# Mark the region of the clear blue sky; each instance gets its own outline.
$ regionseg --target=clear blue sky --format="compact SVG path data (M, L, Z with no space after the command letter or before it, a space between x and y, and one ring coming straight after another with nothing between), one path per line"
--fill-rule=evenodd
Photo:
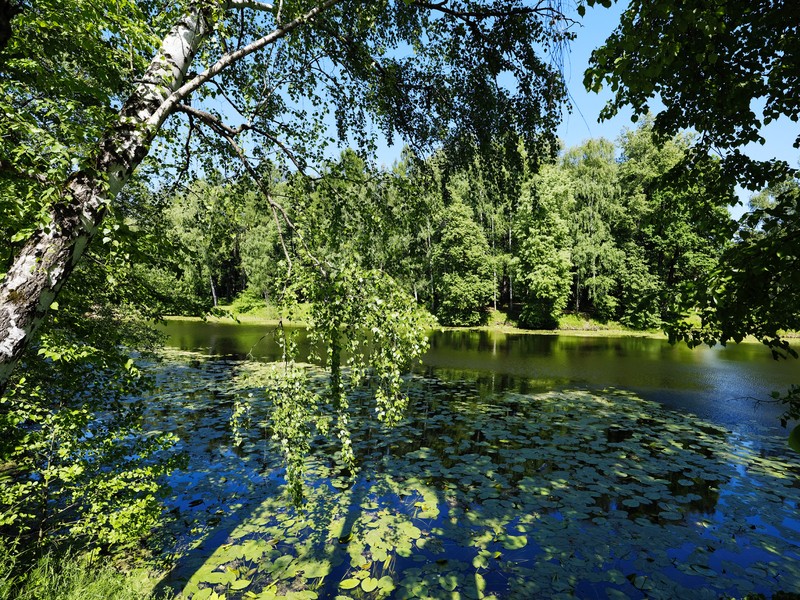
M587 8L585 17L579 21L579 25L576 29L577 39L571 43L569 55L564 58L564 75L572 105L572 112L563 116L563 121L557 132L567 148L575 146L590 138L604 137L614 142L624 128L634 126L630 119L631 111L626 111L603 123L598 123L598 117L601 109L612 96L605 90L598 94L587 92L583 85L583 78L592 50L601 45L614 29L627 2L614 4L608 9L599 6Z

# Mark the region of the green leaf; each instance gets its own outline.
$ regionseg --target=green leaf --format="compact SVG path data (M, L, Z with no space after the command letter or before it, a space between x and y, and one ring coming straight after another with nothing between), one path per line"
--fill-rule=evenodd
M792 430L789 436L788 440L788 444L790 448L797 452L800 452L800 425L796 425Z
M505 535L501 535L498 539L503 546L507 550L515 550L523 548L527 545L527 536L523 535L519 536Z
M353 589L359 586L361 582L357 579L353 578L348 578L343 580L339 583L339 587L346 590Z

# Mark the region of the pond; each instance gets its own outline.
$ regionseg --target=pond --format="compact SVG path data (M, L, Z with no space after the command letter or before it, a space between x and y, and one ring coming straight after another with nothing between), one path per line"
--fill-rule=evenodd
M432 332L429 350L423 358L423 367L416 370L447 380L470 380L492 392L516 391L524 393L557 389L577 385L598 390L611 386L636 392L643 397L741 431L769 429L782 433L777 419L782 412L781 407L757 401L768 401L771 391L786 391L792 383L800 382L800 360L776 361L762 344L752 343L690 349L683 344L670 345L666 340L638 336L606 337L566 335L509 334L487 331L443 330ZM273 326L174 320L165 327L169 347L220 357L274 361L281 359L281 350L275 339ZM297 327L299 361L308 360L309 350L303 330Z
M150 423L178 434L189 457L189 467L172 475L171 508L177 565L166 581L189 598L271 598L654 598L742 596L753 592L800 591L800 461L785 445L786 432L774 424L778 408L753 403L800 379L797 363L778 364L758 345L689 350L657 339L493 334L486 332L445 331L434 334L422 368L408 382L410 405L405 422L387 431L369 418L370 390L351 390L351 431L360 469L354 478L342 463L337 444L317 435L306 463L306 502L295 509L283 494L285 470L271 437L270 411L258 382L280 352L264 327L171 321L166 327L172 349L163 363L153 366L161 386L150 405ZM310 369L310 385L322 385L322 374Z

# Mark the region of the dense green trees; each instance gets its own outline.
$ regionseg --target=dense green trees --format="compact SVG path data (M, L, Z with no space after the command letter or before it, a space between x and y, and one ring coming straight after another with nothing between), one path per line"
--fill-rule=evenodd
M514 221L513 232L517 248L511 263L518 283L517 299L521 304L519 323L522 327L538 328L555 328L568 300L571 280L571 243L566 215L572 202L572 182L568 174L553 165L545 167L524 189Z
M472 210L460 201L456 201L441 212L437 219L437 234L431 257L431 267L434 279L434 313L443 325L454 325L469 326L483 324L487 317L486 309L494 293L494 283L488 244L482 230L474 220Z
M645 116L656 98L665 107L654 118L654 129L661 138L669 138L686 129L696 131L685 168L712 178L723 176L725 187L735 181L754 191L767 185L775 187L794 176L792 168L781 160L759 161L749 159L742 149L749 142L764 142L761 127L783 117L796 123L800 116L797 83L800 72L800 47L795 5L790 2L733 0L719 3L691 2L679 5L666 1L648 2L630 1L616 30L603 45L592 53L592 64L585 77L586 88L597 89L608 83L615 96L600 116L612 116L625 106L632 108L635 116ZM705 274L682 292L681 317L673 320L672 334L691 343L737 340L751 333L781 351L788 350L779 331L796 327L796 314L792 303L775 303L777 289L784 298L800 294L791 257L796 240L778 233L768 245L749 235L754 223L783 223L790 229L797 220L796 200L791 193L777 195L775 204L767 213L759 210L744 216L738 227L743 231L715 265L697 265ZM709 150L721 155L720 165L708 165ZM702 319L698 326L683 317L699 313ZM694 176L687 173L681 184L690 184ZM742 273L752 273L752 280Z
M591 304L591 308L598 317L605 319L615 317L617 301L613 294L623 257L611 232L622 210L619 200L619 184L613 144L603 139L588 141L579 147L567 150L562 160L563 167L569 177L573 196L571 210L572 261L574 268L574 310L579 313L584 296Z
M622 315L623 322L660 327L677 307L677 298L684 284L697 281L716 264L725 245L731 241L736 227L726 209L737 201L731 184L722 180L719 163L709 158L689 173L683 162L690 150L690 139L679 135L658 147L653 134L651 121L647 120L644 125L622 136L622 162L620 166L620 179L623 192L625 221L618 230L618 236L630 256L626 262L633 272L642 274L622 282L624 294L635 303L628 303Z
M469 154L488 152L495 137L509 133L523 141L531 157L546 156L554 145L554 133L565 91L559 72L542 54L570 39L569 21L555 5L517 0L458 0L444 4L399 0L365 3L354 0L284 1L274 4L234 0L218 3L75 3L68 0L48 0L26 7L11 21L15 31L2 51L2 154L0 214L14 241L0 289L0 390L46 315L49 306L96 234L107 212L117 209L115 199L155 143L163 153L161 163L179 174L197 168L209 175L215 166L229 167L232 157L254 178L262 158L271 157L284 171L306 172L323 164L327 146L352 139L364 150L373 148L377 129L390 139L397 135L424 149L445 146L450 156L466 159ZM273 210L280 210L274 196L265 194ZM335 122L335 135L328 134L328 116Z
M523 170L516 176L522 187L492 185L493 174L474 162L465 167L452 166L442 154L423 162L409 154L389 170L376 169L350 150L328 164L317 182L297 176L271 177L271 192L280 198L291 227L281 231L268 204L264 205L249 176L226 182L193 184L188 190L208 189L209 222L198 221L187 201L190 192L175 194L165 214L187 260L177 281L197 281L197 300L210 303L210 278L197 275L191 261L212 250L216 253L213 264L226 266L214 274L214 281L237 282L223 292L228 300L247 289L251 305L256 297L277 303L288 261L301 265L315 258L335 270L347 265L383 271L445 325L476 325L486 321L487 308L497 303L510 309L522 327L554 328L564 311L585 313L601 320L616 320L636 328L657 328L676 319L682 298L705 273L711 272L733 240L736 228L726 208L735 201L732 188L721 176L719 163L709 158L701 169L684 169L691 139L681 136L657 145L650 120L620 136L619 147L606 140L591 140L567 151L534 174ZM226 239L216 239L217 231L224 231Z

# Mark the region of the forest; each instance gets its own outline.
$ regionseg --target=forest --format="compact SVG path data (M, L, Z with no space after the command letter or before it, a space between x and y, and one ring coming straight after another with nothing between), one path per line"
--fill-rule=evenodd
M614 140L598 138L567 148L555 133L569 102L563 59L578 31L612 5L611 0L546 1L510 0L279 0L273 4L256 0L0 0L0 598L97 598L437 598L626 597L793 598L800 594L800 533L794 513L800 501L800 388L796 344L800 323L800 176L784 159L753 160L746 150L770 123L797 128L800 49L796 7L785 1L627 2L612 35L593 52L583 83L588 91L612 91L601 120L631 109L633 123ZM212 344L175 342L183 326L215 338L248 314L260 315L257 338L243 351L216 354ZM741 391L722 396L725 360L739 361ZM740 420L736 402L768 408L767 417ZM377 148L386 142L404 150L392 164L379 164ZM567 337L568 328L605 329L587 343ZM638 378L614 379L637 351ZM258 344L269 344L269 357L253 355ZM499 343L509 364L496 364Z
M195 316L232 300L242 310L280 302L286 294L281 274L287 260L302 261L298 247L333 264L386 273L442 326L484 326L489 307L510 309L522 328L555 329L564 312L587 314L603 322L612 320L634 329L660 329L684 309L675 299L704 274L713 271L741 231L727 208L739 202L731 183L722 179L719 164L711 160L691 177L674 169L685 159L692 142L683 134L657 147L650 118L635 129L623 132L618 146L602 138L562 151L532 174L523 163L482 168L480 161L453 170L440 155L422 161L410 154L390 168L376 169L350 149L324 167L318 180L268 175L272 197L278 198L292 227L282 231L249 176L231 179L219 173L177 189L140 192L159 197L123 199L124 226L162 235L174 245L171 253L164 253L166 264L138 264L170 314L186 311ZM769 191L752 198L761 209L770 206ZM137 206L160 207L142 216ZM785 187L797 187L796 179L788 179Z

